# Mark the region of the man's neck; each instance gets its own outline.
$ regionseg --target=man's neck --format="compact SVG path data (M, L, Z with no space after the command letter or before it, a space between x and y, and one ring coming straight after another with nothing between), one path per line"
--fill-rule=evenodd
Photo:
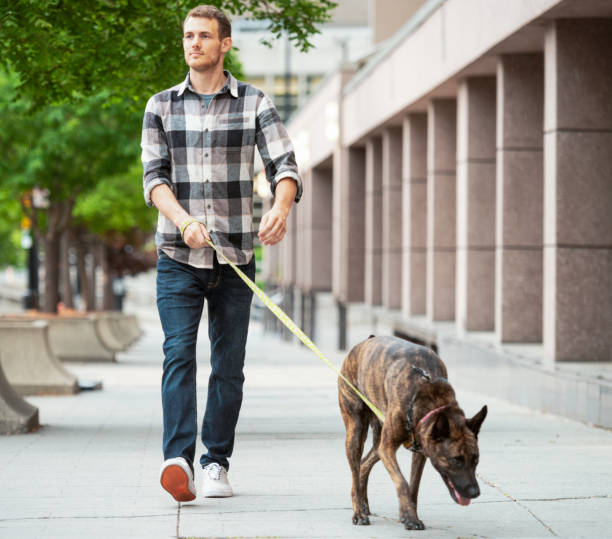
M202 94L212 94L216 93L225 85L226 77L223 71L222 67L216 67L216 66L210 70L204 71L196 71L190 68L190 81L191 85L196 92Z

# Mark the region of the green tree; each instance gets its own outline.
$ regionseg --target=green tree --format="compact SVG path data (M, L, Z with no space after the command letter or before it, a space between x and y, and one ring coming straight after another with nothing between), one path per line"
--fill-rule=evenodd
M99 180L129 170L139 152L139 136L141 115L128 108L124 102L111 100L107 92L84 98L73 104L48 106L32 111L29 100L17 97L20 93L16 75L0 75L0 124L4 127L0 132L0 145L7 150L7 159L0 163L0 176L3 180L3 187L18 200L22 194L36 187L49 190L49 205L43 214L33 208L28 216L44 247L45 257L45 282L46 298L45 311L54 313L58 299L60 237L71 223L73 208L78 197L95 189Z
M104 90L114 97L128 98L136 108L141 109L143 100L161 89L174 85L184 77L185 70L181 42L183 17L197 3L192 0L157 1L151 0L11 0L0 7L0 60L17 71L21 80L21 91L30 98L34 106L74 100L75 96L96 94ZM270 38L276 38L286 31L295 46L304 51L311 47L310 37L319 32L317 25L328 20L332 9L336 4L329 0L208 0L229 15L238 14L269 21ZM235 74L233 61L235 56L230 54L228 67Z
M121 179L131 178L136 157L139 153L140 126L145 102L153 94L182 80L186 72L181 43L183 17L196 2L179 0L161 2L149 0L13 0L0 4L0 60L9 74L0 74L0 143L9 157L0 163L0 175L4 187L16 197L36 186L49 189L49 208L44 212L32 211L33 227L44 241L46 277L46 311L55 311L58 297L58 275L60 234L68 227L77 203L79 219L95 229L100 217L96 205L108 210L103 219L122 229L128 220L122 204L130 205L129 195L110 209L104 198L104 186L116 188ZM230 15L243 14L269 21L270 38L278 37L285 31L298 48L305 51L311 46L309 38L318 31L316 25L328 20L334 3L329 0L209 0ZM240 79L242 69L234 51L226 56L226 67Z

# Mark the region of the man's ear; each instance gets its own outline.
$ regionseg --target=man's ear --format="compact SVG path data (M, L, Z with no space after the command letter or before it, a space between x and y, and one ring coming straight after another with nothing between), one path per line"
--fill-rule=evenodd
M481 426L483 422L486 417L488 409L485 404L480 411L475 415L471 418L466 421L468 427L474 434L477 438Z
M229 52L229 51L232 47L233 43L231 37L227 37L222 40L222 52L225 53Z
M431 434L434 441L442 441L450 436L450 429L448 419L444 412L438 412L435 423L432 428Z

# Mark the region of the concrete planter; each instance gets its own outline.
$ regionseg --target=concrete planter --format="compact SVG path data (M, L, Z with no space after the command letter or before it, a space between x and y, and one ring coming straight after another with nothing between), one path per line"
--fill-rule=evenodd
M53 353L49 345L49 322L42 320L29 320L25 318L1 318L0 323L0 351L2 365L6 378L16 392L21 395L44 394L71 394L78 393L79 389L76 377L65 369L63 365Z

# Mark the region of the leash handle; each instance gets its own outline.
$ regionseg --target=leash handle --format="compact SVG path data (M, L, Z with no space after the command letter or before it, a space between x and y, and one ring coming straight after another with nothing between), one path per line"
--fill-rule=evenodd
M220 249L209 240L207 240L208 243L222 259L232 267L232 268L254 293L275 316L306 346L322 361L330 367L361 399L374 413L384 423L384 416L380 410L348 380L332 362L327 359L324 355L308 337L282 309L277 305L246 275L231 261L224 255Z

